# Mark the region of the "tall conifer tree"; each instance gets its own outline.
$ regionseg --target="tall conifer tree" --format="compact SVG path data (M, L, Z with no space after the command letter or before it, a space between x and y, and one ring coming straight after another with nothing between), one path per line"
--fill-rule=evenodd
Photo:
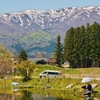
M23 50L25 49L21 49L19 53L18 59L19 57L19 62L27 60L28 57L25 51Z
M58 35L56 45L55 49L56 48L55 52L56 62L56 63L58 67L61 67L62 59L62 46L60 40L60 35Z
M74 30L72 26L66 33L66 35L64 41L64 61L66 61L66 60L70 63L70 67L75 67L73 66L74 60L74 38L73 40L74 36Z

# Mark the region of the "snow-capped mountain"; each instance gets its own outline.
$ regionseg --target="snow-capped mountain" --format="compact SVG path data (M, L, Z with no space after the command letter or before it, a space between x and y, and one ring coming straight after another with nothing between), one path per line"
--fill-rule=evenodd
M99 21L100 22L99 20L100 16L100 7L98 6L89 6L85 7L72 7L66 8L55 10L42 11L34 10L26 10L19 12L10 13L0 14L0 27L3 28L2 31L1 29L0 31L4 32L3 31L3 29L5 29L4 30L8 32L8 28L10 33L13 33L18 31L19 32L24 32L22 33L27 32L25 33L30 32L34 32L38 30L54 28L56 28L60 27L62 29L68 30L67 29L71 26L75 27L73 26L81 25L87 23L87 22L92 23L95 21ZM3 27L4 26L6 27Z
M52 37L51 34L56 36L53 37L55 38L59 33L64 39L65 32L71 27L75 27L83 25L86 25L88 23L92 24L92 23L96 22L100 23L100 6L88 6L84 7L74 7L64 8L56 10L48 10L44 11L32 10L26 10L18 12L8 13L0 14L0 43L1 43L5 46L11 49L17 44L17 48L24 47L26 49L25 47L30 48L34 48L32 42L34 39L29 42L32 44L28 44L23 40L21 40L23 37L28 36L28 37L34 33L40 31L40 30L44 32ZM19 43L20 45L20 47L18 47ZM41 34L43 33L41 32L40 32ZM28 40L30 40L29 38ZM46 39L45 41L47 41ZM15 47L14 49L16 49Z

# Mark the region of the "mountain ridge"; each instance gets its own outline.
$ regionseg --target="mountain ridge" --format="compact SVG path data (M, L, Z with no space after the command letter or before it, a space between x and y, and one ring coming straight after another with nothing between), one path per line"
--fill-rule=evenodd
M60 35L63 42L66 31L71 27L77 27L82 25L86 25L88 23L92 24L92 23L96 22L100 23L100 6L87 6L85 7L73 7L63 8L55 10L42 10L44 11L36 10L25 10L17 12L8 13L0 14L0 43L4 45L6 48L10 49L13 53L17 53L20 49L21 48L23 48L27 51L28 55L31 55L34 51L36 55L39 52L44 52L47 54L49 54L53 52L55 48L51 45L53 42L53 46L55 44L57 35ZM33 34L36 34L40 36L41 37L38 37L37 41L41 41L38 44L38 45L32 46L35 44L34 41L36 37L37 36L31 38L31 37L29 36ZM42 37L45 33L46 35L46 37L51 37L48 39L45 38L45 40L43 43L43 37ZM25 40L24 39L26 38L25 42L21 40ZM52 48L50 52L50 48L51 46ZM46 46L49 48L48 50L46 47ZM44 47L42 47L41 46L41 45L43 46L44 44ZM43 48L46 48L45 51ZM41 47L39 49L39 46ZM40 50L41 48L43 50ZM31 49L31 52L28 51L30 51ZM33 56L35 56L34 54ZM29 49L30 47L30 50Z

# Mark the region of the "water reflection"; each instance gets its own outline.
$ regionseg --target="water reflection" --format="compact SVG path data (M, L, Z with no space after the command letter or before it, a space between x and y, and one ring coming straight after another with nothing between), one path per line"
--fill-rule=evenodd
M11 97L11 95L5 94L0 94L0 100L12 100Z
M39 94L35 93L37 94L31 92L28 90L18 90L20 91L15 91L17 92L13 91L12 94L0 94L0 100L76 100L80 100L80 98L76 99L77 98L72 98L72 97L69 99L68 95L69 96L68 94L64 94L63 97L57 97L53 95L53 97L50 91L47 91L45 95ZM83 95L83 97L81 96L82 97L81 100L95 100L94 97L95 96L89 95ZM98 100L100 99L100 97L98 98L95 99Z
M84 95L84 100L94 100L94 97L90 95Z
M66 100L68 99L56 98L52 96L51 97L49 93L45 96L38 94L32 94L32 92L25 90L21 91L20 93L16 92L14 92L11 94L5 94L7 95L3 94L0 94L0 100Z
M24 90L23 89L23 94L21 99L19 100L35 100L33 99L32 98L32 93L30 91Z

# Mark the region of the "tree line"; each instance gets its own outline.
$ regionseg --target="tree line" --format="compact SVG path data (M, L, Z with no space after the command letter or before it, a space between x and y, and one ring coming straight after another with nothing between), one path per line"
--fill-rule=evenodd
M83 25L80 27L75 28L71 27L66 33L63 45L63 51L60 45L59 47L60 44L61 46L60 39L58 41L58 38L60 38L60 36L57 37L57 40L55 53L56 59L63 59L59 61L61 62L56 62L59 64L57 65L61 65L58 63L61 63L67 61L69 62L71 68L77 68L94 67L100 67L100 25L98 23L94 22L91 26L88 22L86 26ZM60 57L59 55L60 53Z

